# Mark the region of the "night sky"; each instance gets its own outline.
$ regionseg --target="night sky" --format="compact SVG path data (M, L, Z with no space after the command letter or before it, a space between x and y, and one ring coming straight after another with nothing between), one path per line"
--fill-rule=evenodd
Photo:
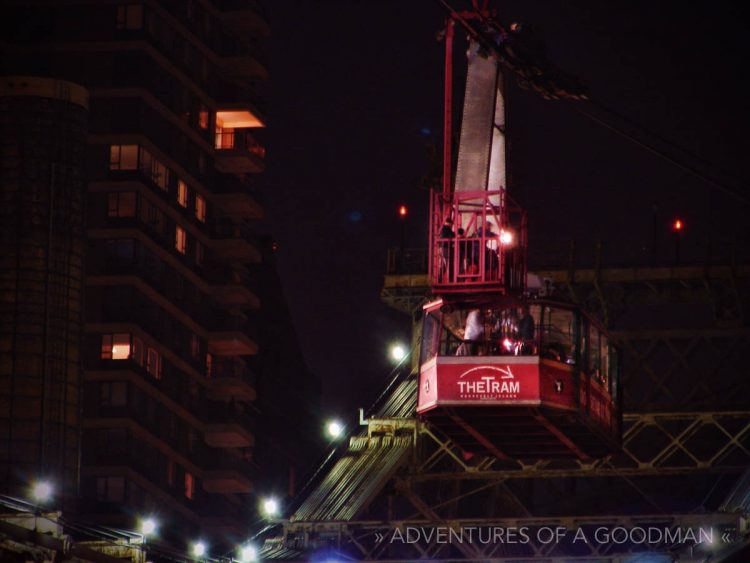
M422 180L429 170L428 146L442 144L443 45L435 40L445 18L437 2L381 0L268 0L266 4L272 31L267 170L258 181L270 231L279 243L278 262L292 314L307 362L323 381L326 412L347 416L374 400L391 370L385 351L393 339L409 340L409 317L390 310L379 299L388 248L400 245L401 227L396 210L402 202L410 207L405 231L406 247L425 247L427 195ZM635 136L748 197L746 174L748 120L745 48L750 18L740 2L628 2L496 0L500 21L528 23L546 44L549 60L584 83L594 100L646 128ZM520 89L512 78L508 87L509 191L529 212L532 265L565 264L570 240L575 239L582 264L590 259L596 240L604 242L604 265L672 263L676 256L669 222L678 215L687 222L679 253L684 264L705 259L710 238L714 261L729 254L729 242L748 243L747 206L579 113L576 108L595 111L583 103L546 101L532 91ZM611 123L635 133L631 124L608 117ZM457 77L456 94L463 95L463 76ZM457 8L470 4L452 0Z

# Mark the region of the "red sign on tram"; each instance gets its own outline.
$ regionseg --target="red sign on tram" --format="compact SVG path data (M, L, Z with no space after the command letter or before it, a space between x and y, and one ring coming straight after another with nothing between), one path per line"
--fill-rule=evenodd
M538 403L540 399L539 366L537 358L503 357L437 357L422 366L419 392L418 413L442 404L464 405L469 404L529 404Z

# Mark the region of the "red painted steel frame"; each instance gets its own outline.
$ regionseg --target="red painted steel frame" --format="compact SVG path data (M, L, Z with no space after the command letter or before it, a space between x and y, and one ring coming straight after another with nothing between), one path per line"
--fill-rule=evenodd
M431 205L429 273L432 286L438 294L497 292L504 295L522 295L526 288L526 260L527 240L526 213L509 199L504 190L492 191L463 191L446 194L431 193ZM442 236L442 228L448 218L452 221L452 236ZM489 221L492 233L488 233L485 226ZM503 235L511 238L510 242L504 242ZM459 235L459 228L463 229L463 235Z

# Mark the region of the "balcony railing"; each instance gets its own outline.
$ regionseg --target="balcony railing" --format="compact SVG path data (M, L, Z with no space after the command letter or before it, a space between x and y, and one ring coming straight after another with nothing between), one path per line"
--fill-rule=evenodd
M265 158L266 151L264 147L253 138L247 131L240 129L222 130L216 132L215 148L219 150L244 150L256 156L261 159Z

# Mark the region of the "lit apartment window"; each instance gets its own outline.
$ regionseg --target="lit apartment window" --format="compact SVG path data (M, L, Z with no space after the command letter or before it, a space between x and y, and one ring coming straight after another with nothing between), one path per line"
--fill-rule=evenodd
M186 498L190 499L194 499L195 485L195 480L193 475L189 472L185 472L184 479L184 493Z
M206 222L206 201L204 197L199 194L196 194L195 205L195 215L197 219L201 222Z
M135 192L112 192L108 194L108 217L135 217L136 213L136 196Z
M116 334L102 335L101 359L124 360L129 358L131 349L130 340L130 334L124 333Z
M209 113L207 109L202 105L199 114L198 124L201 129L208 129L209 125Z
M138 145L112 145L110 148L110 159L109 168L112 170L136 170L138 167Z
M222 127L217 125L216 129L216 133L215 148L220 149L229 149L234 148L235 144L235 132L234 128Z
M156 350L152 348L148 348L146 354L146 369L155 379L160 380L162 376L162 360L160 354Z
M143 6L139 4L130 4L128 5L121 5L117 7L117 29L132 30L143 29Z
M109 476L105 477L98 477L97 480L97 493L96 491L97 500L111 502L121 502L124 500L125 486L125 481L124 477Z
M134 336L133 338L132 353L131 357L138 365L143 366L145 365L145 349L143 341L139 338Z
M188 188L186 183L182 180L178 180L178 187L177 200L180 206L187 207L188 203Z
M186 254L186 247L187 237L186 232L183 228L178 225L175 232L175 249L182 254Z

